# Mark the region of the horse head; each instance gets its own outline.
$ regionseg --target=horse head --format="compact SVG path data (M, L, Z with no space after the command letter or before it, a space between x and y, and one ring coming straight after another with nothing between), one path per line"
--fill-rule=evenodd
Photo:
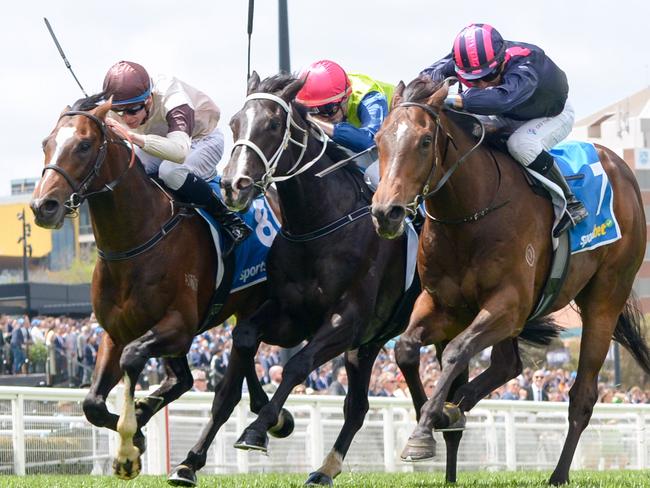
M66 215L74 213L91 190L101 184L97 179L107 152L107 131L104 122L107 113L111 107L110 101L97 105L98 100L102 98L101 94L78 101L72 108L66 107L60 116L54 129L43 141L43 146L45 165L41 178L34 190L30 206L34 214L37 225L47 228L60 228ZM83 111L92 106L91 110Z
M396 238L404 232L405 219L409 213L414 214L423 193L427 193L428 187L432 182L436 167L440 162L436 156L440 126L439 117L444 99L447 95L448 84L436 84L428 77L418 77L406 86L401 81L396 88L390 111L375 139L379 152L379 161L381 180L373 199L372 208L373 223L379 235L386 238Z
M275 75L260 82L258 74L254 71L248 82L248 95L243 107L231 118L230 125L235 142L230 159L224 168L221 183L226 205L236 211L248 208L254 199L260 192L264 192L270 183L280 179L273 176L277 168L284 172L282 165L287 160L283 156L289 148L290 143L303 146L301 155L306 148L307 129L294 122L297 112L292 102L304 83L304 79L298 79L286 74ZM301 140L296 140L291 136L294 131L300 133Z

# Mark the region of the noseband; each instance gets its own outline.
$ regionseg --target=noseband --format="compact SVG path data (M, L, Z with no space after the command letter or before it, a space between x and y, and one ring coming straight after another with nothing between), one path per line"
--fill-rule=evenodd
M320 127L312 125L319 133L318 136L323 143L323 147L320 153L312 160L299 167L307 148L309 135L309 129L305 129L296 124L292 116L292 109L291 105L281 98L275 95L267 93L253 93L246 98L245 103L251 100L269 100L278 104L287 114L285 126L285 131L281 143L270 159L267 159L263 152L258 145L249 139L239 139L234 143L232 151L239 146L247 147L254 151L262 161L266 170L260 181L254 183L264 193L271 183L285 181L306 171L318 161L324 153L327 145L327 137ZM302 148L300 154L297 160L291 168L287 171L286 175L280 176L273 176L276 170L280 159L288 147L290 142ZM291 127L295 128L303 134L301 143L291 137Z
M113 181L104 185L102 189L96 191L86 192L93 181L99 174L101 168L106 158L108 143L113 143L117 141L108 140L105 123L93 114L83 111L70 111L62 114L60 117L80 115L88 118L93 121L97 125L101 132L102 140L96 159L91 169L84 177L81 182L77 183L65 170L56 164L49 164L45 166L42 172L42 177L47 170L52 170L58 173L63 177L74 191L64 205L68 214L76 212L80 205L89 197L96 194L112 191L119 183L130 168L134 165L135 159L135 153L132 142L126 133L125 134L131 145L131 155L129 164L125 170Z

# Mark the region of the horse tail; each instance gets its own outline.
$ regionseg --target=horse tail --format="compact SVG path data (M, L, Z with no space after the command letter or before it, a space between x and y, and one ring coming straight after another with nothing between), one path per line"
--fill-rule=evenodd
M631 354L642 369L648 374L650 374L650 349L643 335L644 323L644 318L639 308L639 304L637 296L632 292L619 316L616 327L613 334L613 340L619 343Z
M564 328L558 325L556 321L550 316L543 316L527 322L519 335L519 339L526 343L535 346L549 346L553 339L557 338Z

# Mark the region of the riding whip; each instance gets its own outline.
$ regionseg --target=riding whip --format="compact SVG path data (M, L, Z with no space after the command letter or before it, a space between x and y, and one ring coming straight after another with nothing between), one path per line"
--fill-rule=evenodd
M72 69L71 65L65 55L49 22L47 18L44 17L44 21L47 28L61 56L66 66L70 71L76 82L80 88L85 97L89 97L88 96Z
M250 52L251 54L251 38L253 29L254 7L254 0L249 0L248 13L248 25L247 29L248 37L248 54L247 58L248 62L247 67L247 82L250 77L251 70L250 69L251 62L250 61L251 57Z

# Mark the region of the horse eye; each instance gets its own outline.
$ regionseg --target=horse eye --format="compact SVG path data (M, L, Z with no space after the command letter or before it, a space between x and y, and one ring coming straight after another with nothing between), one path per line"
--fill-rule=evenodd
M92 144L88 141L82 141L78 144L77 149L80 152L87 152L92 146Z
M432 144L433 140L431 136L429 135L428 135L424 137L421 142L421 146L424 148L428 148Z
M271 119L268 126L269 130L275 131L279 129L281 124L280 125L280 121L276 119Z

